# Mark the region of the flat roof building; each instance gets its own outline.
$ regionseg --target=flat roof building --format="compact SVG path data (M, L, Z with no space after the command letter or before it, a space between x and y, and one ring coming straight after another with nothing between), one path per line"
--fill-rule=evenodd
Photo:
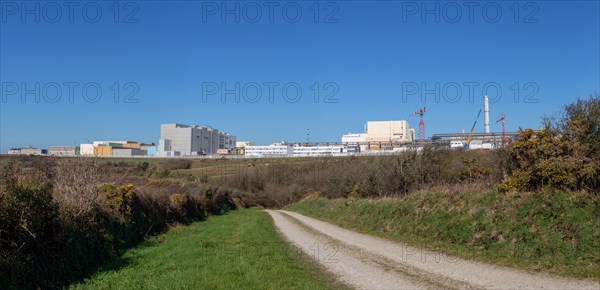
M25 155L46 155L48 150L39 148L34 147L28 147L24 148L20 148L20 154Z
M58 156L75 156L79 155L80 149L80 147L76 146L50 146L49 149L49 155Z
M175 124L161 124L161 131L158 150L160 155L166 155L159 152L179 152L180 155L195 155L216 154L218 149L234 149L235 137L227 133L223 132L211 127L206 126L186 125L174 123Z
M327 156L344 156L348 155L348 151L346 146L293 146L293 156L298 157L306 157Z
M262 146L245 146L245 157L254 157L258 158L265 157L290 157L294 155L294 150L291 145L281 144L272 144L274 145Z

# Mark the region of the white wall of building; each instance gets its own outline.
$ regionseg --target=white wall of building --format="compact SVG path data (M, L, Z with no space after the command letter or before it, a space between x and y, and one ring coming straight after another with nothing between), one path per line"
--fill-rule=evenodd
M347 147L343 146L294 146L293 149L293 155L297 157L320 156L344 156L348 155Z
M94 149L95 145L93 144L80 144L80 155L94 155Z
M341 143L354 144L363 143L367 141L366 140L367 134L365 133L360 133L358 134L354 133L349 133L347 134L342 136ZM360 145L360 151L365 151L366 149L366 145Z
M349 133L344 135L343 134L341 141L343 143L348 143L365 142L366 140L367 135L366 133L352 134L354 133Z
M229 134L207 126L202 126L175 124L161 124L161 134L160 139L165 140L161 146L159 143L159 151L177 151L184 155L214 154L222 147L230 149L234 149L235 140L235 136Z
M288 145L270 145L266 146L245 146L245 157L288 157L293 156L294 152L293 147Z

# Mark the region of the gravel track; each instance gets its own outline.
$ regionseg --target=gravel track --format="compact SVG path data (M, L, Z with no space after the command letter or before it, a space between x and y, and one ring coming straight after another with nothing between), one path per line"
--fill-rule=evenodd
M364 289L429 289L452 288L464 289L468 288L481 289L600 289L600 281L566 278L540 273L534 273L462 259L449 255L351 231L332 224L314 219L294 212L266 210L271 215L278 230L282 236L301 251L310 256L334 274L342 282L355 288Z

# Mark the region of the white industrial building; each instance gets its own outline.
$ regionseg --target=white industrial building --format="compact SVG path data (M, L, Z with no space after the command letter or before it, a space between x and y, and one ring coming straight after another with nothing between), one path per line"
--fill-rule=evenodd
M327 156L344 156L348 155L348 151L346 146L293 146L293 156L298 157L306 157Z
M92 144L80 144L80 155L85 156L90 155L94 155L94 145Z
M366 141L367 134L365 133L353 134L354 133L349 133L342 136L341 142L345 144L358 146L359 150L356 151L361 152L367 150L366 145L360 145L365 143ZM352 146L354 147L352 148L358 148L356 147Z
M266 146L245 146L245 154L244 152L245 157L259 158L264 157L292 157L294 154L294 150L291 145L283 144L274 144Z
M46 149L42 149L29 146L30 147L20 148L11 148L8 152L8 154L13 154L32 155L44 155L48 154Z
M306 157L329 156L346 156L350 154L347 146L342 146L338 145L334 146L302 146L298 145L294 146L284 143L276 143L266 146L244 146L245 151L244 153L245 157L251 158L274 157Z
M8 154L21 154L21 148L11 148L10 150L9 148Z
M237 137L224 132L220 132L214 128L206 126L187 125L179 124L161 124L161 131L157 155L162 156L172 156L183 155L181 156L197 155L216 154L219 149L227 149L234 150Z

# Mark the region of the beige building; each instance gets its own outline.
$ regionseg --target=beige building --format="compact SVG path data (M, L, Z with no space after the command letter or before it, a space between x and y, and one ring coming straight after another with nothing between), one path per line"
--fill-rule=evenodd
M409 128L408 122L404 120L400 120L396 121L369 121L367 124L367 128L365 140L367 142L406 142L410 141L410 137Z
M389 150L398 143L410 142L414 140L414 129L410 129L408 122L404 120L392 120L390 121L368 121L366 127L366 132L357 134L348 133L348 134L342 136L342 142L350 144L354 143L361 144L360 147L361 151L370 150Z
M255 142L247 141L237 141L236 143L235 154L240 155L245 155L245 150L246 146L256 146Z

